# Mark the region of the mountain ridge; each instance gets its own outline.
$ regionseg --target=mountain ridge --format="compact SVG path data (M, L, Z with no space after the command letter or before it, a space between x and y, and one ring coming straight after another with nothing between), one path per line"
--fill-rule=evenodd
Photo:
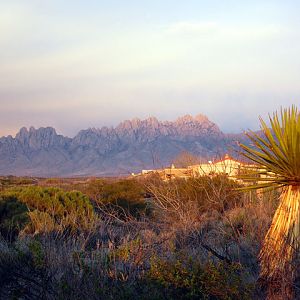
M42 176L48 177L53 176L88 176L93 175L97 176L108 175L129 174L147 168L156 168L168 165L176 155L183 151L187 151L202 157L210 157L217 154L221 155L225 153L229 147L234 147L236 138L239 139L239 135L234 135L234 139L229 135L222 132L218 126L204 115L200 114L195 116L187 115L178 118L174 121L160 121L153 116L143 120L138 118L123 121L115 127L88 128L80 131L72 138L58 134L54 127L27 128L23 126L14 137L10 136L0 138L0 174Z

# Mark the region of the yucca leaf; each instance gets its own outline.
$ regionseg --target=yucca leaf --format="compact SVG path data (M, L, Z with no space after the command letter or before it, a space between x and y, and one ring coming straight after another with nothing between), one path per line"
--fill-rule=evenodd
M260 172L254 172L247 176L238 176L239 179L244 179L248 181L257 181L257 175L261 176L264 175L263 181L276 186L277 185L281 186L290 184L295 185L300 184L300 118L298 110L294 105L290 109L282 109L279 116L277 112L270 116L269 114L270 128L261 117L260 120L262 132L262 136L250 131L247 135L252 143L252 146L241 144L242 151L241 154L252 161L265 171L264 173Z
M262 136L252 132L246 133L252 144L251 146L241 145L242 155L254 162L255 165L244 167L244 174L239 174L238 179L244 180L245 186L240 190L247 190L260 189L265 190L277 188L281 188L280 204L276 211L260 252L260 256L261 276L276 280L281 277L283 283L286 279L285 276L289 275L293 280L294 276L294 271L291 267L291 263L295 256L295 253L300 250L300 115L295 105L288 109L281 109L279 116L277 112L271 117L269 114L270 129L261 117L260 119Z

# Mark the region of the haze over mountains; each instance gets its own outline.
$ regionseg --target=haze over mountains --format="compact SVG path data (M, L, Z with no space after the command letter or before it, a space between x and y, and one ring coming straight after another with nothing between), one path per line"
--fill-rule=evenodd
M208 158L224 154L228 149L236 146L236 141L243 139L243 135L224 134L219 128L204 115L198 115L194 117L186 115L173 122L167 121L162 122L153 117L144 120L136 119L124 121L114 128L103 127L99 129L91 128L80 131L73 139L57 134L54 128L50 127L36 129L32 127L28 129L23 126L14 138L10 136L0 138L0 175L53 176L58 176L121 175L146 169L158 168L169 165L176 155L183 151L187 151L198 156Z

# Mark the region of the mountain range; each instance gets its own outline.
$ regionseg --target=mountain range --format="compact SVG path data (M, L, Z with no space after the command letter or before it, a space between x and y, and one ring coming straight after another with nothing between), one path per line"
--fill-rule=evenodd
M76 136L72 138L57 134L55 129L51 127L44 127L36 129L32 127L28 129L24 127L14 136L0 137L0 175L37 176L45 177L92 176L106 176L125 175L145 169L158 168L169 165L178 154L185 151L203 158L210 158L222 155L232 149L236 148L237 142L245 139L243 134L226 134L221 131L218 126L203 115L199 114L195 117L188 115L179 118L175 121L160 121L153 117L143 120L136 118L132 120L127 120L114 127L90 128L79 132Z

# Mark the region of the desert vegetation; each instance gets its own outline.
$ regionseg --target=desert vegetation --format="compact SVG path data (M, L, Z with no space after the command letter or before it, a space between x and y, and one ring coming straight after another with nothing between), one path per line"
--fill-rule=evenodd
M57 178L47 179L17 178L1 178L0 207L0 299L225 299L299 299L298 249L299 217L298 205L299 199L299 114L295 108L282 113L281 120L275 114L271 121L272 131L262 122L265 138L249 133L253 143L251 147L243 146L245 156L257 163L257 172L253 167L240 175L249 185L244 185L223 175L205 176L194 178L163 181L155 174L137 179L103 179L95 178L63 179ZM257 180L263 174L263 183Z
M2 299L204 299L242 299L265 298L265 288L259 281L259 263L257 257L278 202L277 192L271 191L263 193L237 191L238 184L224 176L204 177L164 182L155 176L142 180L113 180L93 179L77 181L65 180L40 180L29 185L17 180L2 189L0 200L1 238L0 247L0 291Z

